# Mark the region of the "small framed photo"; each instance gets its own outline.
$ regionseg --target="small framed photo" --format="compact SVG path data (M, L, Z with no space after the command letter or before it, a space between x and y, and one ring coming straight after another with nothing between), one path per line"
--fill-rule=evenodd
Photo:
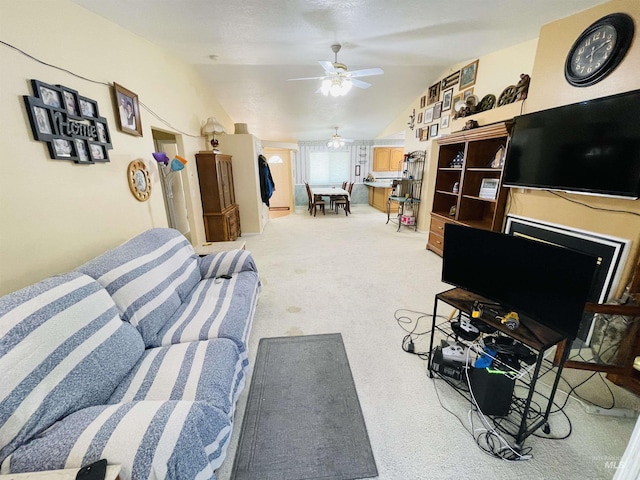
M140 116L138 96L131 91L115 83L114 84L115 97L117 116L121 131L136 136L143 136Z
M418 115L417 119L417 123L420 124L423 122L423 114L421 111Z
M465 90L463 93L463 99L466 103L466 101L473 93L474 88L472 88Z
M424 108L426 105L426 96L422 96L420 100L420 108Z
M427 141L429 137L429 129L427 128L420 128L420 141Z
M419 139L420 137L420 131L423 129L419 128L416 128L415 133L416 139Z
M429 87L428 93L427 104L428 105L430 105L438 101L440 96L440 82L439 82Z
M52 121L50 109L45 106L42 100L36 97L23 96L34 139L42 141L51 141L53 133Z
M429 128L429 136L430 138L434 138L438 136L439 124L440 123L433 123Z
M102 117L93 121L93 123L96 128L97 142L98 142L110 148L111 146L111 140L109 130L108 130L106 118Z
M99 144L90 142L89 145L89 154L92 161L97 162L108 162L109 160L104 146Z
M77 159L76 150L75 145L72 140L68 139L59 138L53 138L50 144L49 142L51 157L57 159L63 159L68 160Z
M62 98L62 92L58 87L41 82L37 80L32 80L32 86L34 95L38 96L46 106L56 109L65 109Z
M443 116L441 120L441 129L445 129L449 127L449 124L450 116L448 115L444 116Z
M451 74L441 81L441 90L445 90L456 85L459 81L460 76L460 72L459 70Z
M423 121L424 125L433 121L434 109L434 107L429 107L431 108L427 108L424 112Z
M453 88L449 88L451 89L446 90L443 95L442 107L441 111L446 111L450 110L452 106Z
M61 87L63 102L64 100L64 108L69 116L73 118L80 119L82 118L80 114L78 95L76 91Z
M80 112L83 117L90 118L96 118L99 116L97 102L93 100L80 96L78 98L79 100Z
M90 157L89 152L86 141L82 139L77 138L74 140L76 147L78 160L76 160L76 163L94 163Z
M453 105L454 109L458 102L463 101L463 94L461 93L459 93L454 96L453 95L452 103L452 107Z
M475 60L461 69L460 77L459 90L463 90L474 85L476 81L478 66L478 60Z
M442 102L436 102L436 104L434 106L434 112L433 119L438 119L441 117L442 107Z
M479 194L479 197L484 199L495 200L497 193L499 185L499 178L482 178Z

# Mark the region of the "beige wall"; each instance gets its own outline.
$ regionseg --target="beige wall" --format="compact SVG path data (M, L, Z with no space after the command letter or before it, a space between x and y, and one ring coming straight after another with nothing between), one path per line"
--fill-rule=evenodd
M567 18L543 26L540 33L528 99L524 106L527 113L640 88L640 0L616 0L579 13ZM515 214L617 237L632 240L631 252L617 294L619 294L629 280L637 261L640 236L640 217L624 211L633 212L640 215L640 200L626 200L583 195L561 194L569 199L585 203L588 207L575 204L543 191L527 190L523 193L514 189L511 212ZM567 83L564 77L564 65L567 53L575 40L584 29L601 17L614 12L624 12L634 17L636 33L631 47L622 63L605 79L590 87L576 88ZM621 213L606 212L593 209L617 210Z
M533 67L536 50L537 38L505 49L479 57L478 72L476 83L473 87L473 92L479 99L492 92L497 98L506 87L517 83L521 73L531 74ZM435 162L438 152L437 142L430 140L422 142L415 138L415 132L418 127L429 127L425 124L417 125L417 115L421 111L419 97L405 112L387 127L381 137L405 127L405 153L417 150L427 150L427 159L425 169L425 179L423 183L421 207L418 216L418 230L424 232L428 231L430 220L430 208L433 198L435 179ZM445 111L442 115L450 115L450 128L438 130L440 135L445 135L452 132L461 130L466 120L471 118L475 119L482 125L511 118L520 113L522 106L522 101L468 117L453 121L453 110ZM422 95L427 95L429 86L463 67L475 59L471 59L452 66L440 74L437 78L431 79ZM416 128L412 131L406 126L413 108L416 112ZM459 91L457 85L453 88L453 96L457 95Z
M167 224L157 169L151 156L154 150L151 127L173 130L142 109L143 138L119 133L114 118L111 89L107 86L90 82L36 62L8 47L0 45L0 110L2 114L0 173L0 294L6 293L51 275L68 271L107 249L146 229ZM204 240L194 154L205 147L200 137L200 121L214 115L229 129L234 125L194 70L165 51L65 0L32 0L27 2L3 2L0 29L2 40L46 62L100 82L116 82L138 94L140 100L161 117L187 135L176 132L179 150L189 161L184 176L193 242ZM101 115L107 118L114 148L110 152L111 163L91 165L76 165L71 162L50 159L44 143L33 140L22 99L22 95L31 95L30 79L67 86L98 102ZM153 190L149 202L139 203L129 192L126 175L127 164L136 159L144 160L150 167L153 179Z
M482 125L512 118L517 115L623 92L640 88L640 0L614 0L541 27L539 38L479 58L478 77L473 92L480 98L490 92L498 97L506 86L517 83L520 73L531 73L531 83L527 100L498 108L451 122L451 129L440 131L444 134L461 130L466 120L475 119ZM630 279L633 268L638 262L640 233L640 217L626 212L640 213L640 200L627 200L583 195L561 194L569 199L587 204L581 206L543 191L513 189L509 209L510 213L633 241L631 250L616 294L620 294ZM634 41L622 64L610 75L596 85L579 89L570 85L564 80L564 63L570 47L582 31L599 18L613 12L626 12L634 18L636 27ZM428 156L422 195L422 205L418 219L418 230L428 232L435 177L434 161L437 157L438 149L436 142L420 142L415 139L415 132L406 128L405 151L427 150ZM382 133L383 137L407 122L413 108L418 114L420 97ZM469 62L462 62L445 71L437 78L441 79ZM596 209L616 210L616 212L604 212ZM433 84L437 79L431 79L428 84ZM427 94L428 86L423 94Z

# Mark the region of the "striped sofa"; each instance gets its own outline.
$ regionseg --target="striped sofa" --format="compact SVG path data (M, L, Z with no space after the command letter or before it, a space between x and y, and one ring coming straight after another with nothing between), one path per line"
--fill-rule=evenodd
M110 464L121 464L120 479L215 479L215 471L222 463L231 434L236 401L244 385L248 364L246 348L260 286L256 266L249 251L237 250L199 258L183 235L173 229L151 229L79 267L76 271L53 277L0 298L0 474L81 467L105 457Z

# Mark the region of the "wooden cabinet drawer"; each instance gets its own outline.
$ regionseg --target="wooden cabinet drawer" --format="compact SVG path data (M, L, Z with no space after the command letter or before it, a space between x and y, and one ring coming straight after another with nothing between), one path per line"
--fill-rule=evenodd
M444 233L444 226L446 223L450 223L439 217L432 216L431 221L430 228L430 232L441 235L441 237Z
M442 256L444 244L444 233L445 225L449 223L458 223L452 220L448 220L438 215L431 214L431 221L427 246L428 249Z
M444 237L432 231L430 231L428 239L427 249L430 250L439 255L442 256L443 252L444 242Z

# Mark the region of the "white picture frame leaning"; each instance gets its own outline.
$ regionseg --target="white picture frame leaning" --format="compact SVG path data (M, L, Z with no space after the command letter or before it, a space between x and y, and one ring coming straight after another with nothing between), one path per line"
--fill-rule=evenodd
M497 193L499 186L500 180L497 178L486 177L482 179L479 194L478 193L479 198L494 200L496 199Z

